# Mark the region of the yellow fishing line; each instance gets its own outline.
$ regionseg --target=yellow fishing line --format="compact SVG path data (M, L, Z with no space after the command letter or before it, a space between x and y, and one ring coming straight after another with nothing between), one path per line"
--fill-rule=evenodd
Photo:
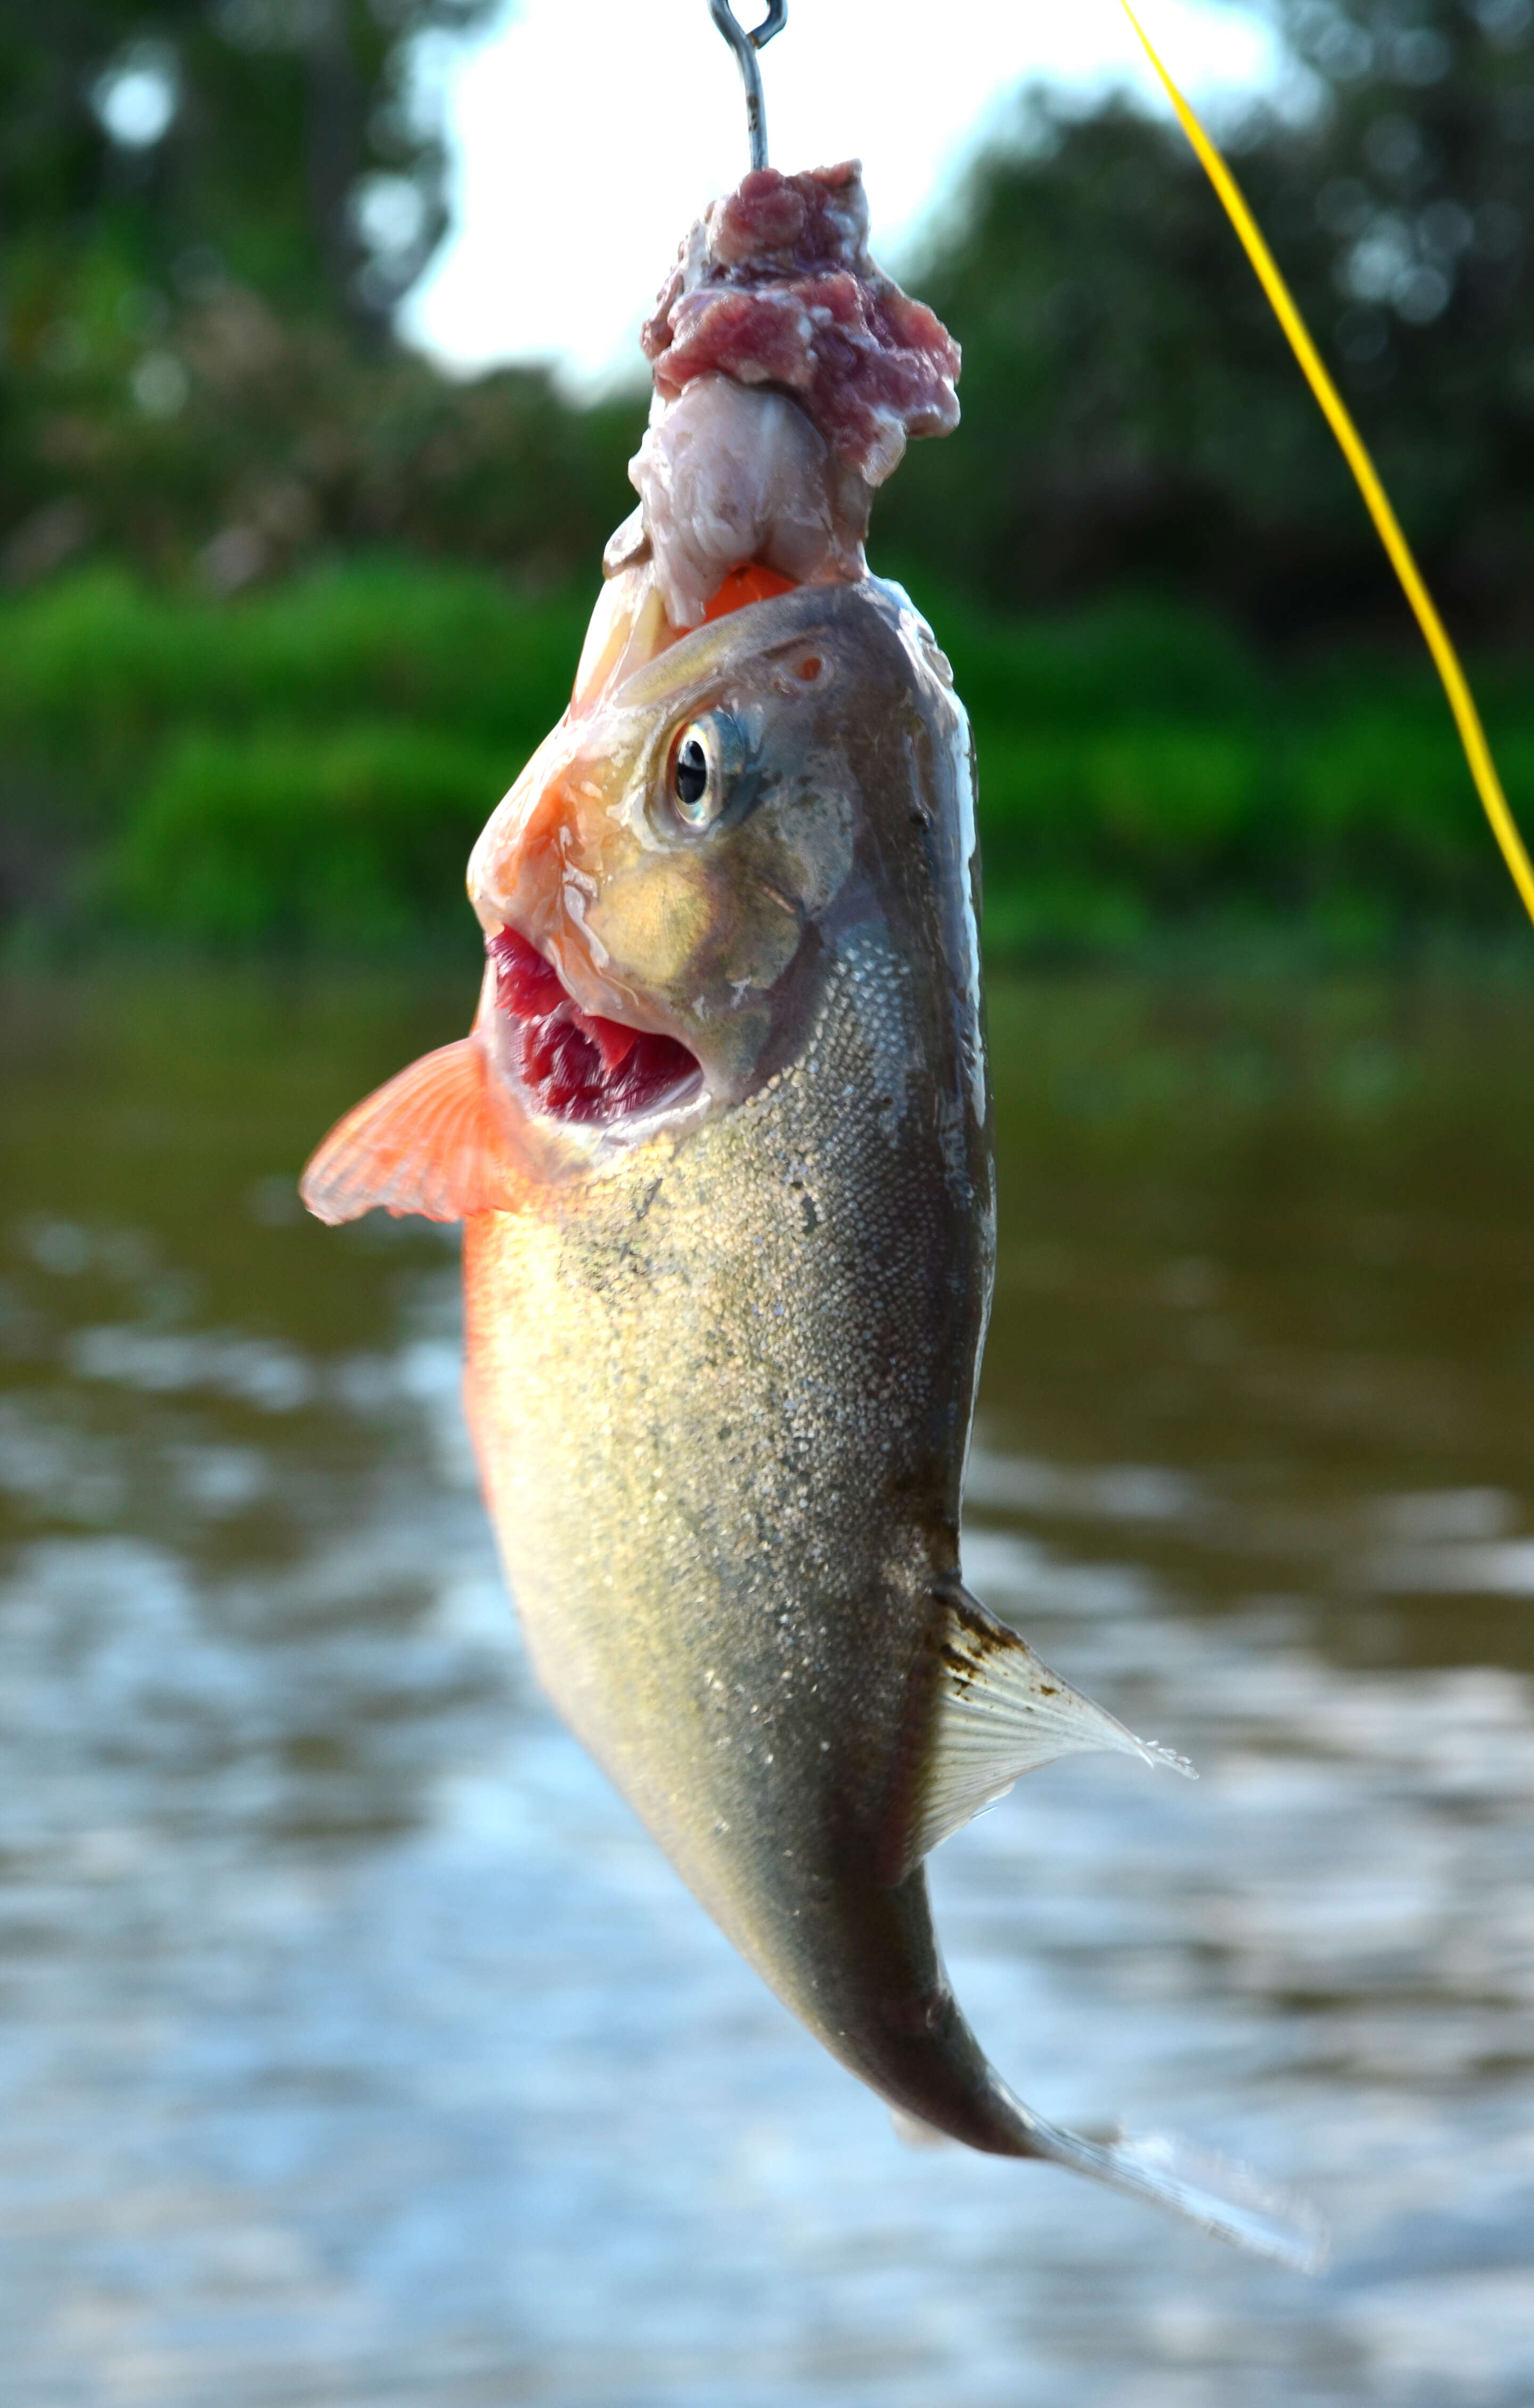
M1376 529L1424 635L1446 693L1474 783L1505 862L1530 918L1534 920L1534 869L1508 805L1473 697L1455 652L1365 445L1314 344L1280 270L1226 163L1163 64L1129 1L1120 2L1228 217L1353 474Z

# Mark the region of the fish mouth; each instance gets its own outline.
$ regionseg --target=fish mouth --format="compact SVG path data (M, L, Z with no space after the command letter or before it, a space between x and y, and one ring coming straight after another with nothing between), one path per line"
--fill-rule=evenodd
M610 1125L691 1100L702 1084L702 1068L695 1055L678 1039L581 1010L553 967L519 931L508 926L487 939L486 949L494 976L495 1009L506 1046L506 1058L537 1111L566 1122Z

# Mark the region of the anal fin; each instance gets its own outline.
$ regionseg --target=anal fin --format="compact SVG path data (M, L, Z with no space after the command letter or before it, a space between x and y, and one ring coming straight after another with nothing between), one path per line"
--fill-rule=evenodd
M946 2149L957 2145L950 2135L907 2110L892 2104L888 2109L893 2133L902 2146L914 2152L928 2152Z
M1025 1641L962 1589L950 1598L937 1644L936 1690L927 1704L920 1753L908 1788L902 1872L1011 1789L1018 1778L1067 1754L1102 1750L1124 1752L1196 1779L1193 1767L1170 1750L1141 1739L1053 1671Z
M352 1109L323 1140L303 1174L299 1191L308 1209L323 1221L337 1225L375 1208L447 1222L491 1211L514 1210L522 1198L525 1183L508 1154L485 1091L485 1067L479 1040L471 1035L420 1059Z

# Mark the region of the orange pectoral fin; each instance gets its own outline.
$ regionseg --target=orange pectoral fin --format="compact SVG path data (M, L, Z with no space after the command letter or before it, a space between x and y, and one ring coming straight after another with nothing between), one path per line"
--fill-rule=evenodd
M396 1216L414 1214L443 1222L517 1207L525 1193L525 1180L509 1157L485 1093L485 1066L479 1042L472 1035L423 1057L360 1103L337 1124L312 1156L300 1182L300 1196L309 1211L326 1224L341 1224L379 1206Z

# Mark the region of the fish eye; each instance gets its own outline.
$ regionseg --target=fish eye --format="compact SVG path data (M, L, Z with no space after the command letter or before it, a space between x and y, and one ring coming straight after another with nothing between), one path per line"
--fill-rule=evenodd
M673 741L669 759L668 784L670 798L679 818L691 830L712 826L722 814L742 762L744 749L738 727L728 714L720 710L683 725Z

